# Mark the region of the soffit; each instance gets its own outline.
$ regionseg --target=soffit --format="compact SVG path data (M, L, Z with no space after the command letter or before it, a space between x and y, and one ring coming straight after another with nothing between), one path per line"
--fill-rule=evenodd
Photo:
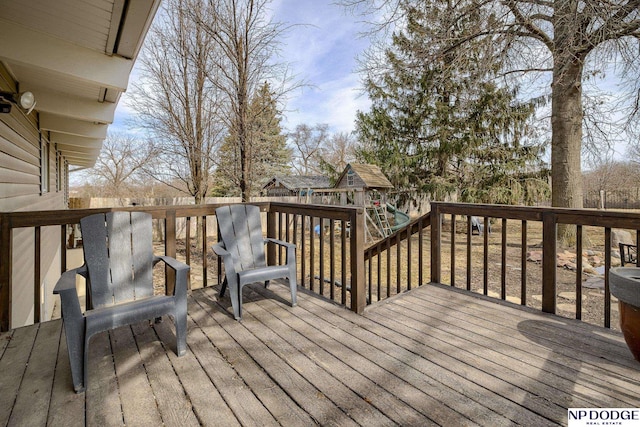
M57 139L55 135L72 135L75 141L73 151L69 150L70 145L60 144L60 151L76 166L89 167L94 164L99 152L96 148L96 137L103 139L107 125L113 122L116 105L122 93L126 90L133 64L161 0L26 0L0 0L0 60L16 82L20 91L33 91L37 102L34 114L38 115L41 129L50 132L52 143ZM77 143L86 137L86 149L82 153L82 144Z

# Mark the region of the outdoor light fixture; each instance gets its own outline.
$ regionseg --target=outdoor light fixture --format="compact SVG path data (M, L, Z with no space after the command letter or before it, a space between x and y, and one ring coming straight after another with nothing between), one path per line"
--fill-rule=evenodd
M26 114L29 114L34 108L36 104L35 97L32 92L27 91L25 92L15 94L11 92L0 91L0 113L10 113L11 109L12 103L17 105L21 108L26 111Z

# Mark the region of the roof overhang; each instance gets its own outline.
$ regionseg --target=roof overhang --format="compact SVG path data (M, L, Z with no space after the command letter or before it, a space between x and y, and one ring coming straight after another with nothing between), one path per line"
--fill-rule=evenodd
M84 0L80 2L62 2L46 0L0 0L0 60L17 84L16 91L32 91L36 100L35 110L30 114L38 114L40 129L49 132L49 138L73 166L92 167L99 153L108 125L113 122L116 107L122 93L126 90L132 68L161 0Z

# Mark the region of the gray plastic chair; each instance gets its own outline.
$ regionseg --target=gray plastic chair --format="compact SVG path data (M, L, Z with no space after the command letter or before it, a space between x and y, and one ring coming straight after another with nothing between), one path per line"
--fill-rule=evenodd
M60 295L62 314L68 348L74 390L78 393L85 391L88 380L88 350L90 338L96 333L145 320L158 318L164 315L172 315L176 330L176 352L179 357L186 353L187 291L187 277L190 267L168 256L154 256L152 250L152 220L150 214L139 212L113 212L92 215L81 219L85 265L63 273L53 292ZM154 295L152 271L154 265L161 260L175 272L174 295ZM82 313L76 288L76 273L87 279L87 311Z
M225 270L225 278L219 296L223 297L228 286L235 319L241 320L242 312L242 289L245 285L257 282L264 282L266 288L272 279L287 278L290 286L292 307L297 305L296 292L297 287L295 245L287 242L271 238L263 238L259 207L251 205L230 205L215 209L219 227L220 242L212 246L214 253L222 258ZM267 266L264 247L268 243L273 243L287 248L286 263L282 265Z
M477 216L472 216L471 218L472 234L482 234L484 230L484 221L481 221L480 218L476 217ZM489 221L488 232L491 233L491 225ZM477 233L474 232L477 231Z

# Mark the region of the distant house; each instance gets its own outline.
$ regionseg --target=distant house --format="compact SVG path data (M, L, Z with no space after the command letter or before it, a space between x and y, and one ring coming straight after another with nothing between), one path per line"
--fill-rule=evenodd
M308 190L323 189L331 188L329 177L321 176L277 176L270 180L262 189L262 194L271 197L279 197L304 195Z

